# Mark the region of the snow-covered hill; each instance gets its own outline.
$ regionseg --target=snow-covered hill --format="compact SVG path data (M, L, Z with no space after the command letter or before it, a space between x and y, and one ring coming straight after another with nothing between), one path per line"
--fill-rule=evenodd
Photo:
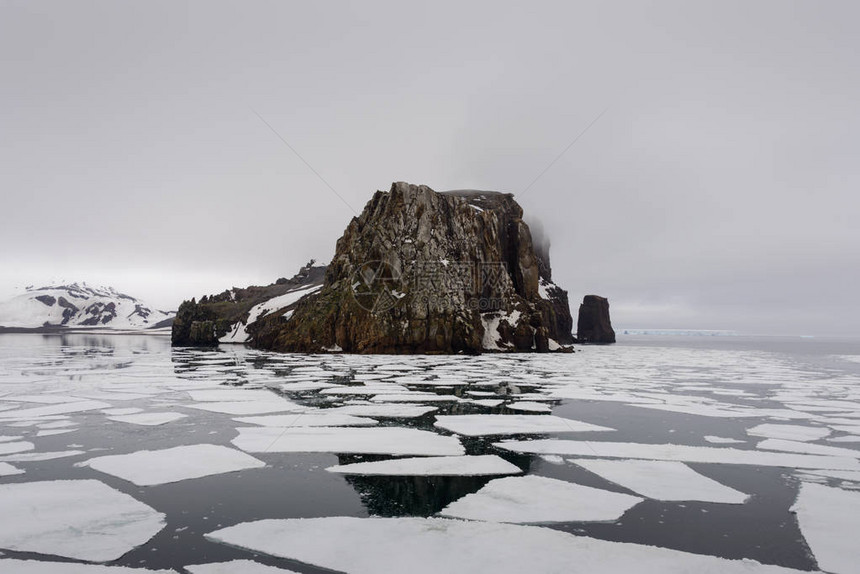
M93 287L86 284L73 283L69 285L59 285L36 288L28 287L26 292L0 304L0 327L19 328L61 327L95 327L117 329L148 329L173 318L174 313L157 310L137 299L108 287Z

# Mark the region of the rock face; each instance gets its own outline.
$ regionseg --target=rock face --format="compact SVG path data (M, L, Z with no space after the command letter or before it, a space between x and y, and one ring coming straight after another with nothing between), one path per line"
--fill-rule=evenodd
M274 310L287 310L295 305L287 301L289 293L296 293L298 298L311 288L322 286L326 266L314 266L315 261L312 260L290 279L282 278L267 286L253 286L245 288L232 288L216 295L204 296L199 302L194 299L182 303L173 322L171 337L173 346L214 346L221 342L243 343L249 341L250 335L249 330L254 331L256 319ZM282 301L283 305L274 304L272 309L267 309L266 304L271 301Z
M567 293L550 282L548 253L536 254L528 225L522 219L523 211L510 194L474 191L438 193L425 186L395 183L388 192L377 191L358 218L353 218L337 244L335 255L325 272L324 284L317 293L299 300L292 313L272 312L256 320L250 343L257 348L289 352L416 353L478 353L484 351L554 351L573 341ZM214 320L203 315L197 321Z
M616 343L615 333L611 325L608 299L595 295L586 295L579 309L577 329L577 340L581 343L603 344Z

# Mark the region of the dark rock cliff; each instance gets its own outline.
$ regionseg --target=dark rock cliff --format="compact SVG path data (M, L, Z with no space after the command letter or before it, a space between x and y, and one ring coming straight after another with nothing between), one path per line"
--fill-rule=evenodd
M586 295L579 309L577 329L577 340L581 343L607 344L616 342L616 337L610 320L608 299L595 295Z
M477 353L487 350L510 351L549 351L573 341L567 293L550 282L548 248L538 256L521 208L510 194L474 191L438 193L425 186L395 183L388 192L376 192L359 217L353 219L337 243L335 256L326 270L322 290L299 301L291 313L270 313L255 322L251 344L258 348L294 352L340 351L358 353ZM213 321L205 316L196 321Z
M256 306L289 293L322 284L326 266L315 266L313 259L290 279L282 278L267 286L252 286L245 288L234 288L215 295L205 296L199 301L192 299L181 304L172 325L171 341L174 346L216 346L220 339L228 335L235 326L240 324L244 325L248 320L250 311Z

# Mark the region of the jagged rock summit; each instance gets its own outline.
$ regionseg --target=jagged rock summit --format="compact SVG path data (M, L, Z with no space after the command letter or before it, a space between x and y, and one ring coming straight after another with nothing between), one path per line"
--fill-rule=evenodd
M16 329L90 328L94 327L129 330L137 330L170 326L174 313L160 311L129 295L121 293L110 287L96 287L83 283L39 287L27 287L26 292L0 304L0 327Z
M325 272L324 284L318 291L299 300L291 310L271 312L257 319L250 343L257 348L289 352L418 353L478 353L484 351L557 351L573 341L567 293L550 281L548 253L536 254L528 225L522 219L524 213L511 194L468 190L438 193L426 186L397 182L387 191L378 191L338 240L335 255Z

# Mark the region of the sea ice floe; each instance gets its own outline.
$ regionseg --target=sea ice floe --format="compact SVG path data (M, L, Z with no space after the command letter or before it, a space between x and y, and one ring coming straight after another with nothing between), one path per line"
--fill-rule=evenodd
M860 450L801 442L781 439L767 439L757 444L757 448L761 449L785 452L792 452L824 456L849 457L860 458Z
M192 574L295 574L294 571L274 567L247 560L233 560L233 561L217 563L210 563L184 566L185 569Z
M342 385L321 390L319 394L326 395L378 395L383 394L387 395L405 393L412 393L409 389L404 386L391 383L386 383L379 382L366 385L352 385L348 386Z
M508 409L516 411L527 412L549 413L553 409L550 405L533 401L517 401L506 405Z
M1 436L0 437L0 443L4 443L8 442L19 441L25 437L21 436L17 436L3 435Z
M797 500L791 509L797 516L797 520L801 531L820 568L825 571L837 574L845 574L857 572L857 567L860 562L860 549L855 536L860 529L860 492L854 492L812 483L802 483Z
M860 435L844 435L846 436L842 436L826 439L830 442L845 443L860 443Z
M742 504L748 499L748 495L721 484L694 471L681 462L670 461L574 459L570 461L607 480L648 498L667 501L697 501L734 504Z
M226 389L222 388L220 389L198 390L187 392L194 401L209 402L224 402L247 401L266 401L279 398L277 394L264 389L244 389L238 388Z
M494 408L500 406L504 401L500 399L462 399L461 402L472 404L489 408Z
M18 420L39 418L51 415L65 414L110 408L110 404L103 402L91 400L67 402L39 407L0 412L0 419L16 419Z
M612 458L666 460L695 463L713 463L800 468L844 470L860 470L860 462L853 458L787 453L767 452L752 450L667 444L653 444L583 441L552 439L541 439L529 441L506 441L494 443L496 447L515 452L535 454L553 454L602 458Z
M239 435L232 441L235 446L247 452L318 452L428 456L454 456L466 454L458 439L452 437L442 436L432 432L400 427L360 427L356 428L334 427L282 428L272 427L254 428L238 428Z
M133 568L118 566L108 566L76 563L7 559L0 559L0 572L7 574L176 574L176 570L154 570Z
M265 520L240 524L210 533L207 538L224 543L351 574L474 574L478 572L491 572L495 574L520 574L524 572L610 574L633 572L644 574L754 574L800 573L782 567L766 565L750 560L732 560L649 546L600 540L541 527L432 518L373 518L329 517L305 519Z
M282 412L296 412L305 410L305 407L291 401L276 397L266 401L246 401L224 402L203 402L196 404L192 404L184 405L185 407L232 415L243 415L264 414Z
M254 468L264 467L265 463L243 452L219 445L201 444L200 445L182 446L156 451L140 451L128 454L98 457L82 462L79 466L88 466L96 470L121 478L139 486L151 486Z
M164 527L164 515L129 496L95 480L60 480L0 485L0 515L4 516L0 524L0 547L11 550L61 556L95 562L102 562L114 560L147 541Z
M437 410L438 407L418 405L386 404L349 404L344 406L327 409L326 412L331 412L357 416L361 416L379 418L417 418Z
M109 420L145 426L158 426L181 419L186 417L187 415L175 412L146 412L142 413L107 417Z
M374 426L378 424L376 420L334 412L328 412L332 409L313 411L305 411L292 414L245 417L233 418L237 422L272 427L326 427L349 426Z
M124 408L118 408L108 409L101 411L103 414L111 416L117 416L135 414L143 412L143 409L134 407L126 407Z
M851 471L805 470L803 472L808 475L812 475L856 482L860 482L860 471Z
M494 479L477 492L463 497L451 503L439 513L441 516L495 522L526 523L576 522L596 521L609 522L617 520L629 509L643 500L639 497L590 487L535 475Z
M703 437L705 441L714 444L740 444L746 441L731 438L715 436L711 435L707 435Z
M51 460L84 454L84 451L78 450L68 450L64 451L44 452L33 453L25 452L0 456L0 461L5 462L35 462Z
M55 429L53 430L41 430L37 432L36 437L43 437L59 435L71 433L76 431L78 429Z
M326 469L326 471L343 474L389 476L477 476L519 474L523 472L520 468L495 455L479 455L477 456L451 456L404 458L373 462L365 462L333 466Z
M799 441L812 441L821 439L827 436L831 433L831 429L824 427L818 427L794 425L770 424L762 424L747 430L747 434L754 436L777 439L781 439Z
M25 441L18 442L10 442L0 443L0 455L4 455L24 452L33 450L35 445L33 443Z
M491 414L476 414L474 415L445 415L437 416L434 426L465 436L483 436L517 434L535 434L563 432L615 431L613 429L579 421L550 415L513 415Z
M413 392L408 393L386 394L379 394L372 397L370 401L381 403L422 403L445 402L458 402L460 398L454 395L441 395L433 393Z
M285 383L279 384L282 391L289 392L295 392L312 391L343 386L337 384L319 381L303 381L299 382Z
M0 476L10 476L14 475L23 474L25 471L17 468L10 464L4 462L0 462Z

